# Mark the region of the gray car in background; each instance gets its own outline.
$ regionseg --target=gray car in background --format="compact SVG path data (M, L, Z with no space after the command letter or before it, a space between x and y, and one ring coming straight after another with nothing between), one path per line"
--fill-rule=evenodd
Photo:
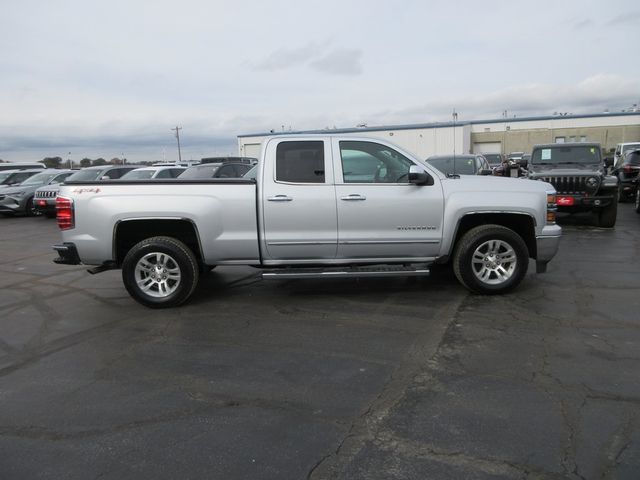
M100 166L88 167L81 170L74 171L73 175L69 176L69 180L89 181L108 180L118 179L130 171L141 168L141 165L104 165ZM56 208L55 204L59 189L59 184L50 184L37 189L34 198L35 209L49 218L54 218L56 215Z
M0 213L4 215L11 215L20 214L30 216L35 215L39 213L34 204L34 195L36 190L42 186L60 183L75 172L71 170L49 169L45 169L36 174L31 176L18 185L11 186L0 190Z
M21 183L30 177L34 175L43 171L43 169L18 169L14 170L8 170L0 171L0 191L5 188L12 186L17 185Z

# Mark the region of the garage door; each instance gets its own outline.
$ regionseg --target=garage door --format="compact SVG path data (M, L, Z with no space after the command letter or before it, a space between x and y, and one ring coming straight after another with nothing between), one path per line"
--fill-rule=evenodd
M260 158L261 150L261 146L260 142L255 144L245 144L244 146L244 150L242 153L243 156L248 157Z
M484 142L480 143L473 143L473 153L501 153L501 142Z

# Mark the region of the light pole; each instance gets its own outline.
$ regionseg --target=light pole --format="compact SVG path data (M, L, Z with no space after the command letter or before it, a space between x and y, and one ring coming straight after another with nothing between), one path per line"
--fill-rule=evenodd
M454 159L453 160L454 164L454 168L455 168L455 164L456 146L456 135L455 137L456 129L456 122L458 118L458 114L455 110L455 108L454 108L452 113L453 125L453 155Z
M72 167L71 154L71 152L68 152L68 168L71 169Z
M177 127L170 129L173 131L175 130L176 133L175 134L177 139L178 149L179 158L179 162L181 162L181 149L180 144L179 131L183 128L181 127L175 126Z

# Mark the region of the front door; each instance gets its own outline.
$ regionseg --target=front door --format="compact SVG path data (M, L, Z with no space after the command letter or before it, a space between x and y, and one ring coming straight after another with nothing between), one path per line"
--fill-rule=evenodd
M337 259L347 258L386 261L429 259L439 255L442 237L443 207L443 197L440 185L436 178L435 185L420 186L408 183L409 167L415 163L389 146L369 141L352 141L334 140L333 149L338 158L336 162L336 190L338 217L338 244Z

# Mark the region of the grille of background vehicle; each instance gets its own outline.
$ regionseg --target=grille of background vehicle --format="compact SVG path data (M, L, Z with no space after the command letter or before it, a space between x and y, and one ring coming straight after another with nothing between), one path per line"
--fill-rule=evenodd
M583 193L588 190L586 186L586 179L589 177L581 176L562 176L558 177L542 177L541 180L552 184L558 193L574 194Z
M40 192L36 192L35 198L55 198L59 192L55 191L39 191Z

